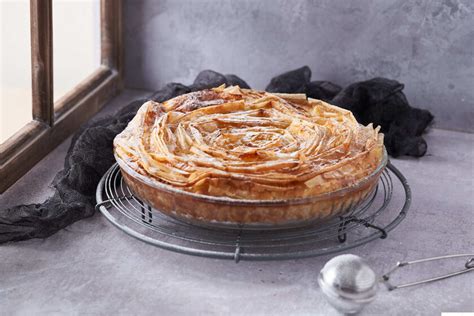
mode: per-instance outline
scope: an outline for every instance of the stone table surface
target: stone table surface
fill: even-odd
[[[128,236],[114,227],[99,213],[92,217],[78,222],[48,238],[10,243],[0,245],[0,315],[52,315],[56,314],[125,315],[188,315],[192,314],[215,315],[338,315],[323,297],[316,280],[319,271],[332,255],[306,259],[269,262],[235,262],[182,255],[154,247]],[[384,241],[380,239],[347,252],[364,257],[377,273],[384,273],[398,261],[459,253],[474,253],[474,191],[473,186],[474,134],[432,129],[426,137],[429,146],[427,155],[420,159],[392,159],[393,163],[405,174],[413,192],[413,202],[407,217]],[[397,290],[390,292],[381,287],[376,300],[363,311],[361,315],[438,315],[442,312],[474,311],[474,272],[422,286]],[[70,140],[66,140],[0,197],[0,206],[5,207],[28,202],[41,202],[52,192],[48,185],[56,172],[61,169]],[[464,260],[452,260],[438,264],[432,264],[407,270],[399,279],[407,281],[464,267]],[[99,115],[111,114],[129,101],[148,94],[144,91],[127,90],[112,101]]]

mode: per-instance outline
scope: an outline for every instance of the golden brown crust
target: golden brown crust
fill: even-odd
[[[373,172],[380,164],[383,153],[383,135],[370,125],[365,127],[358,124],[351,112],[314,99],[307,100],[305,95],[275,94],[232,86],[222,87],[186,94],[161,103],[149,101],[143,105],[125,130],[114,139],[115,154],[130,168],[154,181],[164,183],[186,191],[213,196],[223,196],[239,199],[264,200],[284,199],[315,196],[353,185]]]

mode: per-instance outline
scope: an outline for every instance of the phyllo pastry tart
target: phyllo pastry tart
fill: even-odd
[[[305,94],[280,94],[241,88],[221,86],[213,89],[194,92],[179,96],[161,103],[150,101],[144,103],[126,129],[114,139],[115,155],[127,185],[140,198],[158,210],[181,218],[202,222],[275,225],[293,223],[306,223],[344,213],[361,202],[374,190],[386,161],[383,139],[378,127],[360,125],[351,112],[316,99],[307,98]]]

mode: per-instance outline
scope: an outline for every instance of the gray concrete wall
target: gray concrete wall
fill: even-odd
[[[384,76],[406,83],[405,92],[412,105],[429,109],[436,115],[436,127],[474,132],[474,66],[473,59],[474,37],[474,1],[468,0],[383,0],[378,1],[366,0],[354,1],[336,0],[285,0],[168,0],[148,1],[124,0],[125,28],[125,79],[126,87],[156,89],[171,81],[189,84],[200,70],[211,69],[224,73],[234,73],[242,77],[254,88],[264,88],[273,75],[307,64],[313,71],[313,80],[331,80],[341,85],[378,76]]]

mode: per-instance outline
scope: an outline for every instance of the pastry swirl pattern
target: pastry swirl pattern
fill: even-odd
[[[221,87],[186,94],[161,103],[150,101],[144,104],[125,130],[114,139],[115,156],[136,171],[154,181],[161,182],[186,191],[213,196],[222,196],[238,199],[263,200],[287,199],[314,196],[351,186],[370,174],[379,166],[383,153],[383,134],[371,125],[363,126],[358,123],[351,112],[319,100],[309,99],[303,94],[278,94],[241,88],[237,86]]]

